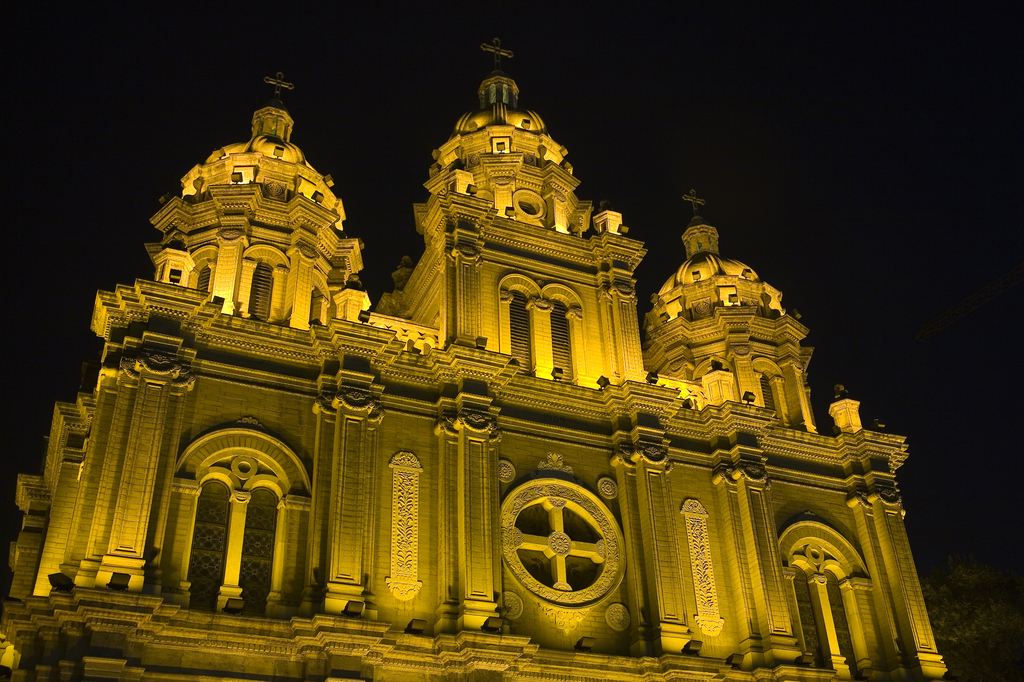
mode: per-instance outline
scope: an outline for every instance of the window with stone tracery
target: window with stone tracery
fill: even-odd
[[[551,338],[553,368],[562,370],[563,376],[567,380],[572,378],[572,354],[571,337],[568,316],[568,309],[565,304],[560,301],[553,301],[550,316]]]
[[[267,598],[271,590],[272,565],[277,516],[278,497],[267,489],[261,488],[253,491],[246,508],[245,525],[240,566],[239,581],[246,610],[264,612]]]
[[[191,607],[214,606],[223,580],[227,540],[227,534],[229,511],[229,492],[226,486],[215,481],[205,485],[198,499],[188,578],[190,582]]]
[[[269,319],[271,304],[273,284],[273,269],[265,263],[258,263],[254,269],[249,301],[249,316],[265,321]]]
[[[197,290],[204,292],[209,292],[212,270],[210,265],[206,265],[199,271],[197,283]]]
[[[511,345],[511,355],[518,361],[521,370],[529,372],[532,368],[532,359],[530,313],[527,307],[527,297],[519,291],[510,292],[512,299],[509,305],[509,321]]]

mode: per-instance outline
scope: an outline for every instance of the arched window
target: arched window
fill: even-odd
[[[511,291],[512,300],[509,305],[509,320],[511,347],[511,354],[519,363],[520,367],[524,372],[532,369],[531,337],[530,314],[527,308],[527,300],[525,295],[518,291]]]
[[[776,410],[776,403],[774,394],[770,379],[767,375],[761,373],[759,380],[765,408],[772,410]]]
[[[229,491],[222,483],[212,482],[205,485],[198,499],[188,578],[191,583],[191,606],[214,606],[223,580],[225,559],[229,510]]]
[[[258,263],[253,273],[249,302],[249,308],[250,316],[265,321],[269,319],[272,295],[273,281],[273,269],[265,263]]]
[[[253,491],[247,506],[239,578],[239,585],[242,589],[241,596],[245,604],[245,609],[261,612],[265,610],[267,598],[271,589],[271,571],[276,528],[278,499],[273,493],[263,487]]]
[[[212,271],[211,267],[208,263],[198,272],[197,289],[204,292],[209,292]]]
[[[572,352],[567,307],[561,301],[552,301],[553,308],[550,314],[551,340],[553,368],[562,370],[564,379],[572,379]]]

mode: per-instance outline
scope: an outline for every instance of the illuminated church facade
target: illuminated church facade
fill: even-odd
[[[800,345],[808,330],[782,307],[781,294],[747,265],[719,255],[719,232],[696,215],[683,234],[679,261],[641,321],[633,274],[645,253],[616,212],[578,198],[575,172],[539,114],[520,107],[516,82],[496,70],[478,88],[478,105],[435,152],[424,203],[413,206],[425,253],[394,272],[395,288],[373,306],[360,283],[362,241],[345,233],[343,201],[291,140],[294,121],[277,97],[254,114],[250,140],[222,147],[184,176],[182,195],[168,198],[152,220],[161,238],[148,246],[156,275],[96,296],[91,329],[104,340],[101,367],[74,403],[57,402],[41,475],[20,475],[16,499],[25,521],[10,558],[15,580],[0,622],[15,680],[512,680],[931,680],[944,676],[905,531],[895,472],[906,457],[904,438],[862,427],[856,401],[839,396],[829,409],[836,427],[816,427],[805,377],[812,350]]]

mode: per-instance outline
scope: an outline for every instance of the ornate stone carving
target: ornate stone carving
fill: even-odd
[[[624,571],[621,557],[622,537],[614,517],[595,495],[576,484],[554,479],[541,478],[528,481],[509,493],[503,502],[500,520],[503,532],[502,555],[509,570],[526,589],[553,605],[568,607],[591,605],[606,597],[621,582]],[[602,547],[572,537],[571,532],[557,531],[547,536],[532,535],[517,528],[516,523],[521,511],[541,504],[550,517],[552,527],[561,528],[563,512],[568,510],[588,524],[604,541]],[[592,583],[574,590],[567,581],[566,560],[570,557],[587,560],[597,565]],[[544,553],[550,561],[550,566],[545,562],[540,570],[551,571],[551,577],[543,582],[532,574],[519,555],[518,548]],[[563,614],[560,618],[563,623],[570,617]]]
[[[626,606],[620,603],[614,603],[609,605],[605,612],[605,619],[610,628],[618,632],[622,632],[629,628],[631,621],[630,614]]]
[[[489,440],[498,442],[501,438],[501,431],[498,427],[496,418],[488,413],[474,410],[462,410],[455,419],[454,423],[457,429],[465,429],[480,434],[486,434]]]
[[[120,369],[128,376],[133,379],[138,379],[143,373],[152,378],[166,380],[171,386],[188,390],[194,385],[195,378],[189,365],[181,362],[177,357],[163,353],[143,350],[134,355],[123,355],[120,360]]]
[[[498,463],[498,474],[499,480],[506,483],[513,481],[516,477],[516,470],[514,465],[509,461],[505,459],[500,459]]]
[[[264,428],[257,418],[250,416],[244,416],[236,420],[236,423],[257,428]]]
[[[564,464],[562,455],[555,453],[548,453],[546,461],[541,461],[538,465],[538,469],[545,470],[552,470],[564,472],[569,474],[573,474],[573,470],[571,466]]]
[[[578,609],[572,609],[560,608],[549,605],[544,605],[541,609],[546,616],[552,620],[557,628],[565,632],[575,629],[583,620],[589,612],[590,608]]]
[[[700,629],[705,635],[713,637],[720,634],[725,623],[720,614],[711,556],[707,522],[708,512],[698,500],[691,498],[682,502],[681,513],[685,516],[686,531],[698,611],[695,619]]]
[[[567,310],[565,316],[567,319],[582,320],[583,316],[582,308],[577,305],[571,305]]]
[[[304,257],[312,259],[316,258],[318,254],[316,249],[313,247],[304,243],[299,243],[297,247],[299,251]]]
[[[510,620],[515,620],[522,616],[524,609],[524,603],[517,593],[509,591],[502,592],[502,599],[505,609],[504,617]]]
[[[550,313],[554,308],[553,302],[538,296],[531,296],[528,301],[527,308],[532,308],[545,313]]]
[[[395,597],[401,601],[410,600],[418,594],[422,583],[418,578],[419,497],[418,491],[419,477],[422,468],[414,453],[404,451],[395,454],[389,463],[393,473],[392,496],[392,522],[391,565],[390,576],[385,580],[388,587]]]
[[[502,289],[499,294],[501,302],[506,303],[511,303],[514,298],[512,292],[506,289]]]
[[[218,237],[225,241],[234,241],[245,236],[245,231],[237,228],[226,228],[218,231]]]
[[[384,415],[384,408],[382,403],[373,397],[367,392],[359,389],[351,388],[343,388],[338,391],[335,397],[339,405],[352,412],[366,412],[369,419],[373,421],[379,421]]]
[[[597,488],[600,495],[606,499],[613,499],[617,497],[618,491],[617,485],[615,481],[608,477],[601,477],[597,483]]]

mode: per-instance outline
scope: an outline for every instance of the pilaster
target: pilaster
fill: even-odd
[[[533,295],[526,304],[531,316],[530,325],[532,333],[532,341],[531,346],[534,357],[535,376],[547,379],[552,377],[553,361],[551,335],[551,321],[550,317],[554,307],[550,301]]]

